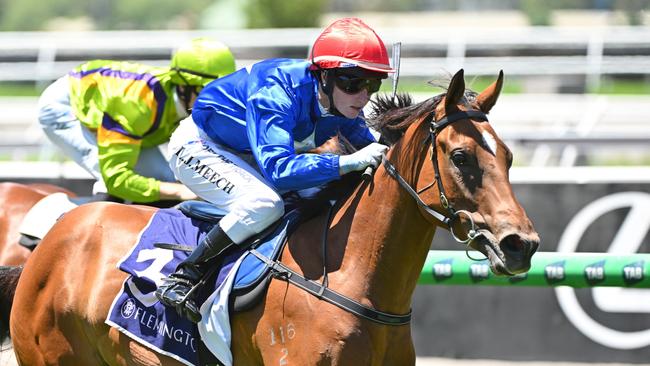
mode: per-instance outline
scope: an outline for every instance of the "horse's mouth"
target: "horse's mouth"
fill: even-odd
[[[537,243],[531,244],[524,240],[517,234],[512,234],[505,236],[501,241],[497,240],[493,234],[486,230],[480,230],[481,235],[475,239],[475,248],[487,257],[492,271],[496,276],[512,276],[526,272],[530,269],[531,258],[537,248]]]
[[[483,254],[488,258],[491,270],[496,275],[513,276],[514,274],[509,271],[505,262],[504,258],[501,257],[494,248],[493,243],[488,240],[486,241],[489,243],[483,246],[484,252]]]

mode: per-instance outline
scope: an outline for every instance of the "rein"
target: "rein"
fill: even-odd
[[[271,274],[274,278],[285,281],[298,287],[311,294],[319,299],[330,303],[346,311],[371,321],[384,325],[404,325],[410,323],[412,310],[405,314],[396,314],[386,313],[364,305],[329,288],[326,263],[327,249],[327,233],[334,209],[333,204],[329,209],[324,232],[322,239],[323,261],[323,279],[321,283],[307,279],[303,276],[277,260],[272,260],[256,250],[251,248],[250,252],[267,265],[271,270]]]

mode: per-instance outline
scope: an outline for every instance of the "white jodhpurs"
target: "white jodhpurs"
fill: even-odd
[[[70,88],[68,77],[64,76],[46,88],[39,99],[38,105],[39,113],[39,121],[44,132],[51,142],[63,151],[65,155],[74,161],[90,173],[97,182],[94,187],[93,193],[106,192],[99,166],[97,141],[96,134],[81,123],[74,114],[70,101]],[[157,147],[141,148],[134,171],[143,176],[149,177],[168,182],[174,182],[175,178],[168,165],[167,159]]]
[[[102,177],[99,168],[96,135],[79,121],[74,114],[70,102],[70,88],[68,77],[63,76],[45,89],[38,100],[38,116],[40,124],[44,132],[51,142],[63,151],[65,155],[74,161],[91,174],[94,179],[101,181]]]
[[[262,231],[284,214],[283,200],[278,194],[254,167],[256,164],[251,154],[239,153],[214,142],[197,127],[192,118],[189,117],[182,121],[172,136],[169,145],[170,167],[178,180],[184,184],[198,196],[227,213],[218,224],[234,243],[240,244],[251,236]]]

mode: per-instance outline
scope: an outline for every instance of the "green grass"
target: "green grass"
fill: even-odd
[[[42,156],[38,153],[32,153],[20,154],[20,157],[18,158],[10,153],[0,153],[0,162],[14,161],[31,162],[61,162],[59,163],[67,162],[72,160],[64,156],[62,152],[56,151],[46,156]]]
[[[618,80],[605,79],[601,81],[601,86],[592,92],[599,94],[617,95],[621,94],[644,95],[650,94],[650,80]]]
[[[0,97],[21,96],[36,96],[40,95],[41,90],[37,88],[35,84],[31,83],[0,83]]]
[[[599,87],[595,90],[591,90],[590,93],[610,95],[620,95],[624,94],[637,95],[650,95],[650,80],[645,80],[641,78],[637,80],[632,80],[603,78]],[[33,83],[20,83],[0,82],[0,97],[11,96],[39,96],[41,92],[41,87]],[[399,83],[398,90],[402,92],[422,92],[436,94],[441,93],[442,89],[433,86],[428,83],[428,79],[423,78],[401,77]],[[476,91],[481,91],[495,81],[495,77],[470,77],[466,77],[466,87]],[[503,88],[502,93],[507,94],[519,94],[524,92],[524,84],[522,79],[514,77],[506,78]],[[383,82],[381,92],[390,92],[392,89],[392,82],[390,78]]]
[[[641,154],[637,156],[623,155],[619,155],[604,157],[600,157],[598,156],[589,158],[588,165],[592,166],[650,166],[650,155],[646,154]]]
[[[650,80],[645,80],[641,78],[637,80],[613,79],[603,77],[601,84],[597,89],[588,91],[591,93],[609,95],[620,95],[624,94],[633,95],[650,95]],[[442,93],[442,89],[429,85],[427,79],[402,77],[399,82],[398,90],[404,92],[429,92],[433,94]],[[520,94],[526,92],[524,80],[519,77],[506,77],[503,87],[502,93],[507,94]],[[466,87],[475,91],[479,92],[483,90],[496,80],[496,77],[470,77],[466,77]],[[389,93],[392,89],[392,83],[391,79],[386,79],[382,85],[381,91]],[[445,81],[440,83],[446,84]]]

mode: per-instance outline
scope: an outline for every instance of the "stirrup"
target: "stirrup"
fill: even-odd
[[[187,280],[176,277],[169,277],[164,280],[164,284],[155,291],[156,298],[165,306],[174,308],[179,315],[194,323],[200,322],[202,318],[198,307],[192,295],[201,284],[200,283],[194,284]],[[177,295],[182,292],[176,292],[175,289],[179,285],[183,285],[190,289],[179,299],[171,299],[168,295],[170,292]]]
[[[196,285],[189,281],[178,277],[171,276],[163,279],[163,284],[156,289],[155,294],[159,301],[165,305],[174,307],[187,301],[188,296]],[[183,296],[179,301],[173,300],[167,296],[170,291],[175,294],[180,293],[176,289],[179,285],[183,286],[189,289]]]
[[[202,315],[200,314],[200,310],[194,299],[189,299],[185,298],[182,303],[174,307],[177,313],[182,317],[194,323],[199,323],[202,319]]]

